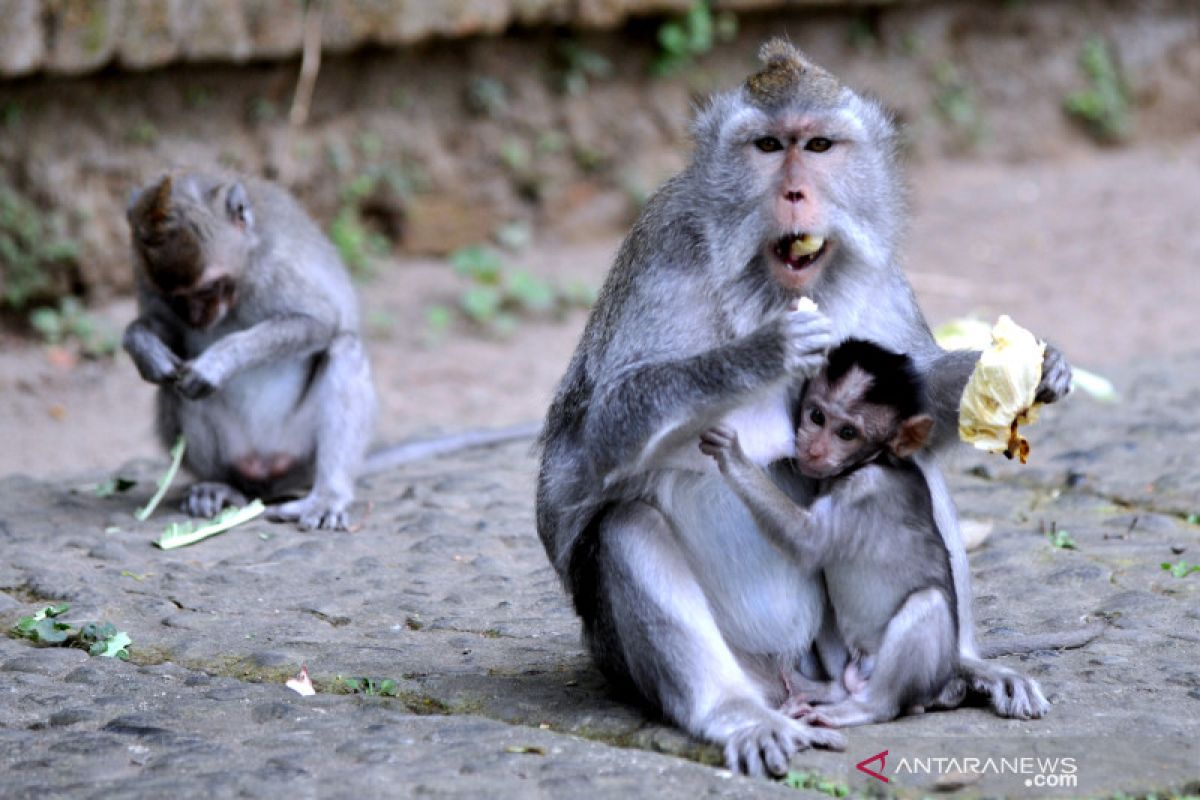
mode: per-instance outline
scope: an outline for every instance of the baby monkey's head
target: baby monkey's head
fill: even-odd
[[[924,410],[924,389],[920,376],[908,356],[892,352],[868,341],[849,339],[830,352],[826,366],[806,387],[800,406],[795,458],[800,472],[809,477],[821,479],[835,477],[885,452],[906,459],[927,443],[934,421]]]

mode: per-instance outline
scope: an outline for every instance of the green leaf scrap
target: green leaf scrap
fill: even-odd
[[[1187,561],[1181,560],[1174,564],[1167,562],[1161,563],[1161,568],[1169,572],[1177,578],[1184,578],[1193,573],[1200,572],[1200,564],[1189,564]]]
[[[243,507],[234,507],[226,508],[208,521],[199,521],[189,520],[170,524],[154,544],[164,551],[192,544],[254,519],[264,513],[266,507],[259,498]]]
[[[157,490],[147,504],[135,512],[134,516],[139,521],[145,521],[158,506],[174,479],[181,465],[186,446],[185,438],[181,434],[171,449],[170,454],[172,461],[164,475],[158,481]]]
[[[98,484],[94,487],[94,492],[97,497],[108,497],[118,493],[122,493],[127,491],[135,486],[137,482],[136,480],[118,476]]]

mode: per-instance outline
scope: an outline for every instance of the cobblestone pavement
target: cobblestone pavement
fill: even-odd
[[[133,637],[130,664],[0,637],[0,797],[297,797],[462,796],[597,797],[795,796],[795,788],[737,777],[710,765],[716,752],[609,699],[579,643],[577,622],[535,536],[532,513],[534,458],[522,443],[414,464],[363,481],[362,527],[354,533],[316,533],[256,522],[185,549],[163,552],[150,545],[174,511],[137,523],[129,513],[150,495],[162,463],[134,463],[120,470],[140,481],[130,492],[101,499],[84,486],[108,476],[95,474],[42,482],[14,475],[0,481],[0,625],[51,601],[69,602],[71,620],[108,619]],[[1111,405],[1076,396],[1030,429],[1033,452],[1028,467],[964,450],[946,467],[964,517],[992,522],[992,534],[972,556],[980,637],[1077,627],[1086,615],[1111,622],[1100,638],[1081,649],[1008,659],[1041,681],[1055,707],[1043,721],[1003,721],[976,707],[851,730],[848,753],[803,753],[793,767],[852,788],[921,796],[932,790],[991,795],[1200,791],[1200,574],[1176,578],[1159,564],[1200,558],[1200,528],[1185,517],[1200,511],[1200,356],[1133,368],[1117,376],[1123,399]],[[397,697],[354,696],[338,689],[338,676],[395,679]],[[854,770],[855,762],[887,749],[887,787]],[[320,693],[305,699],[282,685],[305,663]],[[1043,531],[1068,530],[1076,549],[1055,548]],[[996,759],[981,778],[964,758]]]

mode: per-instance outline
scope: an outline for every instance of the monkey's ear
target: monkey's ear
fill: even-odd
[[[253,227],[253,214],[246,191],[242,183],[236,182],[230,188],[226,196],[226,211],[231,221],[246,229]]]
[[[934,420],[930,415],[921,414],[902,421],[896,434],[890,443],[890,448],[897,457],[906,458],[912,455],[924,447],[928,441],[934,425]]]

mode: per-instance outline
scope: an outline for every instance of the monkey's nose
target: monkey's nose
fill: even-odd
[[[784,195],[785,199],[793,203],[800,203],[804,198],[804,194],[800,191],[796,190],[794,191],[787,191]]]

